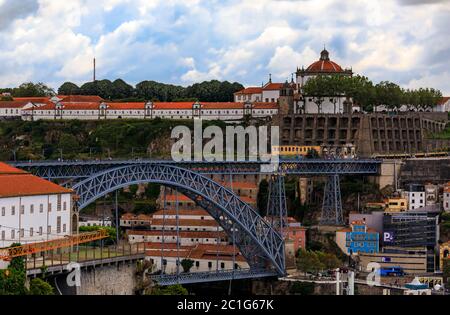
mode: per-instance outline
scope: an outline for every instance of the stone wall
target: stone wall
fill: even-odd
[[[136,262],[128,262],[126,263],[112,264],[108,266],[104,265],[100,268],[95,269],[95,268],[82,269],[81,278],[81,287],[78,288],[77,295],[134,295],[134,290],[137,284],[135,275],[136,269]]]
[[[445,128],[447,115],[431,115],[434,113],[408,113],[390,114],[374,113],[372,114],[294,114],[284,115],[280,120],[281,145],[303,145],[310,146],[321,145],[338,146],[351,143],[355,145],[360,156],[371,156],[375,154],[402,153],[407,152],[411,153],[424,151],[426,138],[429,133],[439,132]]]
[[[402,185],[410,183],[422,183],[424,184],[428,182],[439,183],[445,183],[450,181],[450,158],[446,157],[444,158],[434,158],[412,159],[405,160],[401,168],[400,180]]]

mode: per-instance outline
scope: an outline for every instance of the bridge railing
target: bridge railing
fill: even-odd
[[[97,261],[100,263],[104,260],[112,258],[125,257],[142,254],[145,253],[145,243],[127,244],[123,243],[123,244],[107,246],[90,246],[80,245],[62,250],[53,250],[36,254],[25,256],[27,270],[36,269],[40,269],[48,267],[65,266],[72,262],[81,263],[91,261]]]
[[[149,278],[157,284],[163,286],[178,284],[189,284],[205,282],[224,281],[234,279],[234,280],[255,278],[272,277],[277,277],[277,272],[273,270],[259,269],[252,269],[244,268],[246,269],[223,270],[199,272],[185,273],[173,274],[151,275]]]

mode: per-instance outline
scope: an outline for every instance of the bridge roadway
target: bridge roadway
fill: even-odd
[[[257,161],[209,162],[205,161],[195,162],[176,162],[172,160],[149,160],[137,159],[135,160],[87,160],[47,161],[9,162],[9,164],[27,171],[43,178],[50,179],[81,179],[89,177],[94,174],[110,169],[130,165],[151,164],[175,165],[204,175],[219,174],[232,174],[236,175],[245,174],[265,174],[278,173],[290,175],[318,176],[331,175],[370,175],[374,176],[380,174],[382,160],[370,159],[311,159],[289,160],[280,160],[279,164],[275,166],[267,162]]]

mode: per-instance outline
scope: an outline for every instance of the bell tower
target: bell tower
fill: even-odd
[[[282,115],[286,115],[291,114],[293,113],[294,101],[294,86],[286,81],[283,85],[280,91],[279,104],[279,114]]]

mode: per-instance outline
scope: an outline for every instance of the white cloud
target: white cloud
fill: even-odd
[[[58,85],[67,79],[79,83],[91,80],[92,58],[97,56],[99,76],[113,80],[120,76],[131,83],[147,79],[186,84],[202,80],[219,79],[259,85],[271,72],[276,80],[285,80],[298,67],[307,66],[318,58],[321,48],[326,44],[333,60],[375,80],[398,80],[403,86],[432,85],[450,94],[450,87],[442,82],[448,82],[448,72],[444,66],[450,58],[450,44],[446,31],[449,26],[450,5],[448,1],[436,1],[431,5],[410,5],[424,1],[389,0],[378,2],[370,0],[325,0],[321,1],[231,0],[224,1],[188,0],[69,0],[65,1],[38,0],[39,9],[31,7],[28,14],[11,15],[7,23],[8,32],[0,28],[0,40],[4,46],[0,52],[0,79],[3,85],[13,86],[27,80],[50,82]],[[0,0],[0,7],[11,4],[10,0]],[[25,0],[32,5],[33,0]]]

